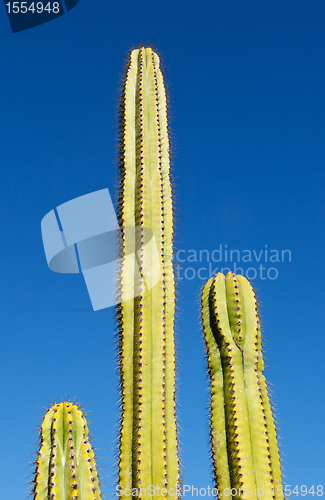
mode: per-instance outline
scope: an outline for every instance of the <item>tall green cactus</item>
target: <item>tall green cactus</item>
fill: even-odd
[[[118,319],[119,323],[119,357],[121,404],[122,409],[119,448],[119,496],[125,500],[147,496],[180,498],[180,487],[175,405],[175,357],[174,334],[175,289],[172,259],[173,219],[172,195],[169,174],[170,168],[166,96],[158,56],[150,48],[143,48],[131,51],[122,93],[120,127],[120,171],[119,222],[121,234]],[[211,386],[211,446],[215,479],[219,498],[282,500],[280,463],[275,426],[264,376],[260,326],[255,295],[248,281],[241,276],[218,274],[207,282],[202,294],[202,316]],[[65,402],[53,406],[46,414],[41,429],[41,444],[37,459],[33,495],[38,500],[99,500],[101,496],[93,451],[89,443],[87,422],[76,404]]]
[[[174,309],[175,305],[172,257],[173,214],[169,168],[169,146],[167,124],[167,105],[163,79],[159,65],[159,58],[152,48],[142,48],[131,52],[124,83],[121,104],[120,135],[120,167],[121,179],[119,205],[119,222],[122,236],[121,253],[119,323],[122,416],[120,432],[119,483],[121,497],[130,495],[130,488],[143,489],[142,497],[151,485],[157,488],[154,496],[161,496],[161,491],[167,488],[173,497],[179,481],[179,473],[175,410],[175,388]],[[148,243],[147,234],[153,237]]]
[[[211,445],[215,479],[220,498],[227,496],[231,489],[233,498],[249,498],[282,499],[281,476],[280,464],[275,425],[268,396],[266,382],[263,373],[264,367],[261,343],[261,330],[257,312],[256,297],[249,283],[244,277],[229,272],[226,277],[219,272],[215,277],[210,279],[205,286],[202,295],[202,317],[207,353],[207,357],[211,386]]]
[[[41,428],[40,439],[40,448],[37,456],[33,495],[35,499],[40,500],[100,500],[101,496],[98,481],[98,477],[93,450],[89,442],[87,422],[78,406],[72,403],[66,402],[53,405],[45,415]]]

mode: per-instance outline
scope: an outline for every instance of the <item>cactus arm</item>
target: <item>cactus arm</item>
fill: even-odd
[[[120,435],[119,483],[123,493],[129,487],[147,489],[152,485],[160,489],[175,487],[178,479],[178,465],[174,394],[174,342],[173,329],[174,307],[174,281],[172,263],[172,210],[170,194],[167,125],[165,97],[158,56],[150,49],[142,48],[131,53],[122,99],[121,140],[121,167],[120,224],[123,236],[120,290],[122,303],[119,309],[120,329],[120,362],[122,393],[122,421]],[[128,266],[127,241],[127,226],[135,226],[134,245],[139,263],[139,269]],[[128,302],[131,281],[136,297]],[[147,244],[146,239],[147,230],[155,237]],[[156,282],[157,271],[160,279]]]
[[[41,447],[38,455],[35,479],[34,497],[38,500],[100,500],[100,490],[98,484],[98,477],[92,449],[88,439],[88,428],[83,414],[77,406],[67,401],[53,406],[47,413],[43,421],[41,429]],[[43,478],[40,482],[38,478]]]
[[[261,343],[261,333],[257,310],[256,298],[251,286],[245,278],[229,273],[226,278],[219,272],[205,287],[202,298],[203,324],[206,332],[207,320],[204,316],[204,304],[209,300],[211,329],[213,334],[210,351],[213,351],[213,338],[215,342],[214,348],[219,349],[223,376],[223,389],[225,408],[225,423],[230,479],[232,487],[237,489],[237,498],[260,498],[284,500],[273,487],[281,484],[281,471],[274,422],[263,371],[264,367]],[[218,366],[213,366],[213,375],[218,373]],[[206,293],[209,288],[209,297]],[[211,416],[213,425],[213,413]]]
[[[210,437],[215,483],[219,493],[218,498],[224,498],[224,492],[226,488],[231,488],[229,472],[229,467],[227,449],[227,442],[225,418],[224,405],[222,364],[221,365],[220,353],[215,340],[211,326],[210,303],[210,292],[213,279],[212,277],[205,286],[202,295],[202,320],[207,356],[208,369],[210,380],[211,401],[210,410],[211,417],[210,426]]]

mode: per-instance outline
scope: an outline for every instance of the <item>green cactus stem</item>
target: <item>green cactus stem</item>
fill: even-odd
[[[202,319],[207,352],[207,358],[211,387],[211,420],[210,429],[213,464],[216,486],[222,499],[233,488],[231,497],[237,499],[258,498],[262,500],[283,499],[280,462],[275,425],[269,400],[265,378],[263,374],[264,367],[261,342],[261,331],[255,294],[250,284],[244,277],[229,272],[226,277],[220,273],[210,279],[205,286],[202,295]]]
[[[119,202],[119,222],[122,236],[121,251],[121,265],[119,285],[120,303],[118,310],[122,415],[120,431],[119,476],[120,493],[123,498],[126,488],[145,489],[141,496],[148,493],[148,486],[157,487],[156,494],[167,487],[173,496],[179,480],[179,471],[175,411],[175,388],[174,310],[175,306],[174,277],[172,262],[173,214],[170,179],[169,146],[167,124],[167,110],[165,90],[158,56],[152,49],[143,48],[131,51],[122,93],[120,127],[120,170],[121,178]],[[152,238],[148,243],[147,234]]]
[[[78,406],[72,403],[66,402],[53,405],[46,414],[41,426],[40,441],[40,447],[37,458],[33,494],[35,499],[40,500],[100,500],[101,496],[99,486],[94,454],[88,438],[88,428],[86,420]]]

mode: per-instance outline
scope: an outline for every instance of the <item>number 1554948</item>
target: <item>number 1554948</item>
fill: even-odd
[[[29,2],[24,1],[22,2],[15,1],[13,2],[8,2],[6,5],[8,14],[13,13],[41,13],[46,12],[51,13],[60,13],[60,6],[59,2],[49,2],[45,3],[41,2],[33,2],[28,6]]]

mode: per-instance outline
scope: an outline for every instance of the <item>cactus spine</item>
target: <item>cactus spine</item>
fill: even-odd
[[[215,480],[221,499],[225,496],[225,488],[235,488],[233,498],[248,498],[283,499],[283,494],[276,487],[281,485],[281,472],[275,425],[268,396],[265,378],[263,374],[264,366],[262,354],[260,322],[258,318],[256,297],[249,283],[244,277],[229,272],[226,277],[220,273],[210,279],[205,286],[202,295],[202,317],[211,387],[211,443]]]
[[[89,442],[87,423],[80,409],[75,404],[64,402],[53,406],[46,414],[41,427],[40,440],[40,447],[37,458],[33,493],[36,500],[100,500],[101,496],[98,482],[98,478],[93,450]]]
[[[126,488],[146,489],[141,496],[148,493],[147,487],[152,486],[159,488],[158,493],[164,488],[175,489],[178,484],[179,472],[175,412],[175,392],[174,311],[175,303],[172,255],[173,219],[171,188],[169,174],[169,146],[167,124],[167,105],[163,79],[159,66],[159,57],[150,48],[142,48],[131,52],[124,83],[121,102],[120,137],[120,165],[121,179],[119,203],[119,220],[121,232],[121,264],[119,288],[120,302],[118,311],[119,325],[119,344],[122,415],[120,431],[119,478],[120,493],[123,498]],[[146,234],[148,230],[153,236],[150,244],[146,244]],[[134,232],[128,233],[129,228],[137,228]],[[158,281],[154,279],[158,271]]]

